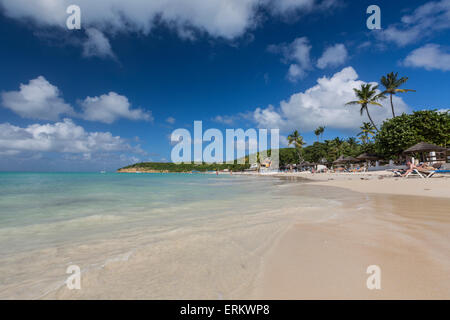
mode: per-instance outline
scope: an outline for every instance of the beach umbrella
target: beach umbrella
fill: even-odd
[[[438,153],[445,154],[446,150],[446,148],[429,143],[423,142],[421,142],[407,149],[402,153],[407,154],[411,154],[418,153],[421,155],[421,159],[422,161],[426,160],[425,152],[426,153],[434,152]]]
[[[323,158],[319,160],[320,164],[327,164],[328,162],[329,161],[325,158]]]
[[[366,153],[364,153],[355,158],[357,159],[360,160],[378,160],[380,159],[377,155]]]
[[[446,151],[446,148],[432,144],[424,142],[421,142],[405,150],[404,153],[408,154],[409,153],[414,153],[433,152],[442,152]]]
[[[346,163],[353,162],[358,162],[359,160],[353,157],[349,156],[344,158],[343,157],[343,161]]]
[[[345,158],[342,154],[339,158],[334,161],[333,160],[333,164],[336,164],[345,163],[344,157]]]

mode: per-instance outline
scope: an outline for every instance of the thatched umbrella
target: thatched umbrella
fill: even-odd
[[[345,163],[344,157],[342,154],[339,158],[334,161],[333,160],[333,164],[338,164]]]
[[[314,164],[307,161],[304,161],[300,163],[299,166],[303,167],[310,166],[314,165]]]
[[[363,160],[361,161],[368,160],[378,160],[380,159],[377,155],[366,153],[364,153],[356,157],[359,160]]]
[[[442,152],[446,151],[446,148],[432,144],[424,142],[421,142],[405,150],[404,153],[408,154],[415,153],[434,152]]]
[[[346,156],[343,160],[345,163],[358,162],[359,160],[353,157],[349,156],[347,158]]]
[[[409,148],[404,151],[404,154],[411,154],[418,153],[420,154],[422,159],[420,160],[427,160],[425,156],[425,153],[435,152],[438,153],[444,153],[446,152],[446,148],[432,144],[424,142],[421,142]]]

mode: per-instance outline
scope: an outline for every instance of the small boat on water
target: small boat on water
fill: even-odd
[[[105,174],[107,172],[103,170],[99,172],[102,174]]]

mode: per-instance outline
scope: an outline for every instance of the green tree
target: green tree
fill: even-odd
[[[319,142],[319,137],[321,137],[323,135],[325,128],[326,127],[320,126],[318,128],[314,130],[314,134],[315,134],[317,138],[317,142]]]
[[[329,142],[329,153],[330,151],[333,155],[333,158],[336,159],[344,153],[344,141],[338,137],[337,137]]]
[[[369,112],[368,107],[370,105],[375,105],[381,107],[383,106],[376,101],[387,98],[383,93],[377,94],[378,85],[372,86],[372,84],[362,84],[360,89],[355,88],[353,89],[358,100],[349,102],[345,105],[361,105],[360,111],[361,117],[365,110],[370,121],[377,131],[379,131],[372,119]]]
[[[408,81],[408,77],[403,77],[399,79],[398,78],[398,73],[394,73],[392,72],[382,77],[381,80],[382,85],[385,87],[385,92],[384,90],[383,94],[389,94],[390,96],[390,101],[392,112],[393,117],[395,117],[395,114],[393,102],[393,96],[397,93],[415,92],[415,90],[407,89],[400,89],[399,87]]]
[[[323,158],[327,158],[327,160],[329,156],[327,146],[325,143],[316,142],[312,145],[309,145],[303,149],[303,159],[309,162],[317,163]]]
[[[428,110],[424,111],[417,111],[412,114],[403,114],[394,118],[386,120],[381,127],[380,131],[375,138],[375,144],[376,152],[385,157],[392,159],[396,158],[406,149],[420,142],[427,142],[446,147],[450,146],[450,115],[449,111],[443,112],[439,112],[435,110]]]
[[[375,134],[375,129],[371,123],[367,122],[363,122],[363,125],[360,127],[361,131],[357,135],[363,144],[366,144],[370,142],[371,138],[373,138]]]
[[[297,153],[296,149],[290,148],[283,148],[279,149],[279,162],[280,166],[285,166],[291,164],[295,164],[299,162],[298,154]]]
[[[355,137],[349,137],[344,141],[343,146],[344,154],[348,156],[352,156],[355,157],[361,154],[361,145],[360,145]]]
[[[302,149],[306,142],[304,142],[303,137],[299,134],[298,130],[295,130],[294,132],[287,137],[288,143],[290,145],[294,145],[297,151],[300,162],[302,159]]]

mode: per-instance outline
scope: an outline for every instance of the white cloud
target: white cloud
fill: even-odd
[[[336,73],[331,78],[325,77],[318,79],[316,85],[310,88],[305,91],[294,94],[287,100],[281,102],[279,107],[270,106],[264,109],[258,108],[254,111],[253,116],[259,127],[268,128],[280,128],[280,130],[285,132],[294,129],[298,129],[302,131],[309,131],[313,130],[319,126],[325,126],[329,128],[355,130],[361,125],[362,121],[368,121],[366,115],[361,116],[358,107],[354,106],[345,106],[346,103],[355,99],[353,88],[358,88],[366,82],[358,80],[358,76],[355,70],[351,67],[347,67]],[[385,119],[390,117],[390,108],[385,100],[383,108],[375,106],[370,107],[370,114],[376,123],[380,123]],[[398,114],[409,111],[409,107],[405,104],[401,98],[394,96],[394,103]]]
[[[296,82],[299,79],[303,79],[307,74],[305,70],[301,68],[298,64],[291,64],[289,67],[287,76],[288,80],[292,82]]]
[[[113,152],[118,151],[143,152],[139,148],[135,148],[129,145],[125,140],[118,136],[114,136],[109,132],[86,132],[83,127],[76,125],[71,119],[64,119],[64,121],[51,124],[34,124],[23,128],[6,123],[0,124],[0,149],[7,152],[46,152],[69,153],[80,153],[85,154],[101,152]]]
[[[450,71],[450,52],[444,52],[441,46],[436,44],[428,44],[424,46],[414,50],[407,56],[403,62],[405,66],[424,68],[427,70],[435,70]]]
[[[109,41],[102,32],[94,28],[89,28],[85,30],[88,37],[86,41],[83,44],[83,56],[88,57],[92,57],[96,56],[102,58],[109,58],[116,59],[116,58],[113,52]]]
[[[268,47],[268,51],[273,53],[282,54],[282,61],[285,63],[292,63],[289,68],[287,76],[290,81],[295,81],[305,77],[308,71],[312,69],[312,64],[310,56],[311,46],[308,39],[305,37],[301,37],[296,39],[291,43],[287,44],[285,43],[277,45],[271,45]]]
[[[276,0],[278,1],[274,1],[270,2],[269,6],[274,13],[281,14],[285,14],[299,9],[303,9],[307,11],[312,9],[316,3],[316,1],[312,0]]]
[[[213,121],[219,123],[229,125],[233,124],[235,120],[236,121],[238,117],[239,116],[231,116],[227,115],[221,116],[223,115],[218,115],[212,119]]]
[[[1,92],[2,105],[24,118],[58,121],[61,115],[79,117],[91,121],[98,121],[106,123],[112,123],[120,118],[132,120],[138,120],[153,121],[151,111],[146,111],[139,109],[130,109],[131,104],[126,97],[113,92],[96,97],[88,97],[80,102],[83,109],[83,113],[76,113],[72,107],[64,101],[58,88],[47,81],[42,75],[34,79],[30,80],[28,84],[20,84],[20,91]]]
[[[321,69],[324,69],[328,67],[336,67],[345,63],[347,59],[348,55],[346,47],[342,44],[336,44],[336,45],[328,47],[323,53],[321,57],[318,59],[317,63],[317,67]]]
[[[412,14],[403,16],[401,19],[401,23],[394,24],[389,26],[386,29],[376,33],[380,39],[391,42],[393,42],[400,46],[404,46],[415,42],[425,37],[433,36],[436,32],[450,29],[450,0],[442,0],[436,1],[428,2],[418,7]]]
[[[166,120],[166,122],[170,124],[174,124],[176,121],[176,119],[172,117],[168,117]]]
[[[210,0],[160,0],[156,1],[134,0],[125,1],[121,0],[79,0],[75,2],[82,9],[82,28],[94,27],[103,32],[139,32],[147,34],[160,22],[184,34],[193,28],[201,32],[205,32],[212,36],[230,39],[240,36],[248,29],[258,25],[260,8],[264,7],[274,14],[283,14],[295,11],[302,11],[309,12],[316,8],[323,9],[336,1],[334,0]],[[74,1],[70,0],[51,1],[47,0],[0,0],[6,15],[13,18],[26,20],[30,19],[43,27],[54,26],[64,28],[67,16],[66,9]]]
[[[114,92],[107,93],[98,97],[88,97],[80,103],[83,109],[83,113],[82,117],[86,120],[93,121],[98,121],[110,124],[114,122],[120,118],[124,118],[132,120],[137,120],[154,121],[151,112],[144,111],[141,109],[130,109],[130,104],[127,98]]]
[[[1,92],[2,105],[16,113],[22,117],[43,120],[58,120],[61,114],[74,114],[72,107],[69,104],[65,103],[61,96],[59,89],[55,86],[49,83],[43,76],[39,76],[38,78],[30,80],[28,84],[20,84],[20,91]]]
[[[241,112],[234,115],[218,115],[210,120],[225,125],[231,125],[236,123],[237,122],[243,122],[245,123],[249,121],[253,120],[253,114],[249,112]]]

